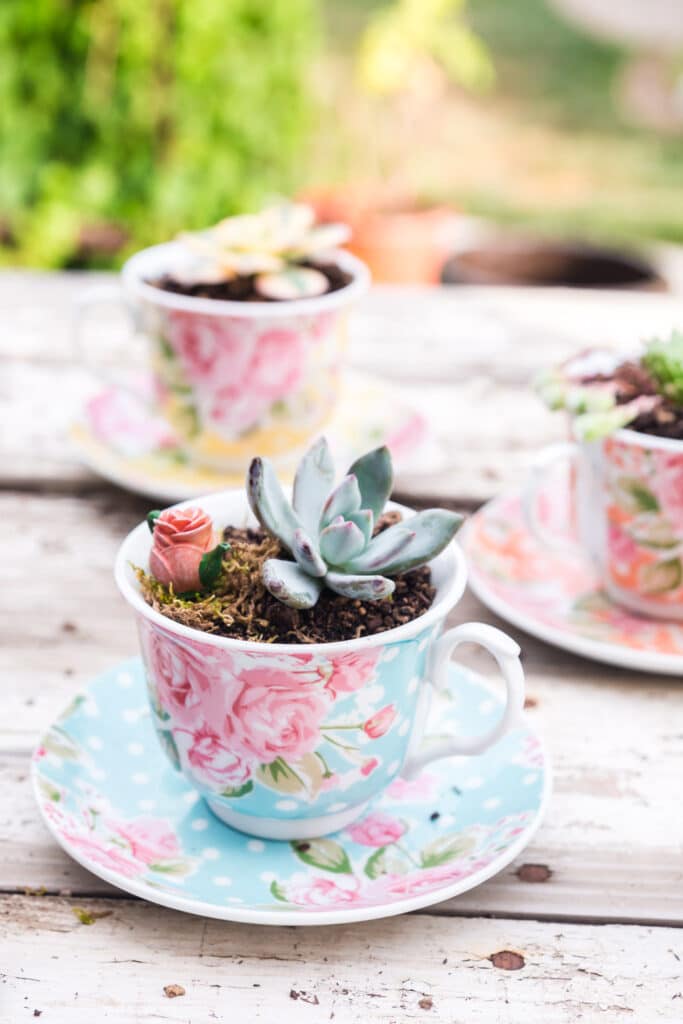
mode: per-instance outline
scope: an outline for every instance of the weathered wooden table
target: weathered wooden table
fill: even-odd
[[[132,623],[111,579],[112,558],[122,536],[145,513],[149,502],[107,485],[77,463],[64,434],[87,384],[69,349],[69,304],[84,282],[83,275],[0,274],[0,446],[2,693],[0,724],[0,883],[3,917],[0,932],[0,1021],[14,1024],[40,1015],[48,1024],[155,1021],[404,1021],[478,1022],[679,1021],[683,1018],[683,823],[683,679],[648,676],[590,663],[523,636],[530,716],[549,744],[555,767],[555,791],[546,821],[518,862],[474,892],[410,916],[330,929],[264,929],[196,918],[132,900],[81,869],[57,848],[40,821],[29,787],[29,754],[43,728],[89,678],[136,650]],[[522,478],[531,450],[559,435],[560,427],[527,392],[528,377],[537,367],[605,334],[626,344],[640,334],[683,323],[683,303],[675,298],[564,293],[379,290],[369,297],[354,321],[353,362],[403,382],[439,418],[445,469],[400,479],[400,494],[416,501],[440,498],[469,509]],[[103,350],[121,342],[122,322],[113,316],[93,329]],[[497,621],[470,596],[455,617]],[[108,912],[89,927],[80,923],[72,908]],[[516,951],[518,970],[505,970],[495,952]],[[170,1000],[162,991],[167,984],[183,985],[186,995]]]

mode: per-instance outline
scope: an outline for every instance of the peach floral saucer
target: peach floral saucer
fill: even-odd
[[[568,544],[551,550],[541,545],[527,527],[522,511],[521,494],[515,491],[492,500],[471,517],[460,535],[468,561],[469,585],[480,600],[499,616],[528,633],[556,646],[591,659],[635,670],[683,676],[683,623],[642,617],[615,604],[601,588],[593,566],[577,545]],[[552,484],[540,495],[539,508],[547,526],[553,534],[572,540],[564,511],[570,506],[567,480],[553,477]]]
[[[142,374],[131,380],[127,388],[112,386],[100,391],[88,400],[78,421],[71,426],[70,437],[82,460],[97,473],[120,486],[147,496],[164,499],[170,503],[210,492],[243,485],[245,468],[239,473],[224,472],[194,464],[185,454],[171,426],[159,415],[149,409],[154,394],[150,376]],[[351,372],[346,375],[339,404],[325,431],[339,465],[352,463],[359,454],[376,445],[386,443],[391,448],[397,475],[416,471],[423,473],[438,470],[442,457],[425,416],[413,407],[402,389],[380,382],[366,374]],[[291,472],[292,478],[298,460],[298,453],[292,460]],[[287,475],[287,466],[279,466],[283,480]]]
[[[141,661],[135,657],[98,677],[51,726],[33,756],[34,791],[45,822],[58,843],[81,865],[120,889],[159,904],[208,917],[270,925],[314,925],[353,922],[395,915],[449,899],[478,885],[508,865],[529,842],[541,821],[550,793],[550,766],[540,740],[525,723],[479,756],[441,759],[410,781],[396,777],[353,824],[332,835],[303,842],[265,841],[237,832],[220,822],[162,751],[151,719]],[[481,677],[453,664],[448,686],[439,692],[431,711],[428,742],[458,724],[460,735],[479,735],[501,711],[501,701]],[[204,770],[219,775],[224,768],[221,745],[207,745],[198,754]],[[388,770],[379,763],[372,771]],[[386,665],[389,689],[391,665]]]

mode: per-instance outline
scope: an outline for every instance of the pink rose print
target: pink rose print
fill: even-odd
[[[200,647],[196,654],[188,642],[181,643],[156,628],[144,625],[140,630],[147,669],[155,686],[161,707],[169,713],[175,725],[192,727],[197,723],[201,713],[209,718],[209,698],[215,698],[217,705],[220,700],[220,678],[214,684],[216,692],[211,693],[212,679],[218,669],[211,655]],[[226,652],[221,652],[222,663],[227,660]],[[220,711],[220,704],[216,710]]]
[[[243,785],[249,778],[251,773],[250,766],[223,742],[216,732],[204,724],[193,733],[186,730],[175,730],[174,733],[180,752],[193,774],[210,786],[222,788],[234,788]]]
[[[347,831],[353,841],[362,845],[374,847],[382,847],[397,842],[405,832],[405,827],[403,823],[385,814],[378,812],[370,815],[349,827]]]
[[[304,374],[306,345],[300,333],[283,329],[271,329],[257,336],[250,361],[239,373],[233,369],[222,384],[214,389],[209,411],[210,419],[230,434],[246,431],[260,422],[274,403],[284,399],[299,388]]]
[[[356,878],[345,878],[344,882],[318,877],[313,878],[303,875],[291,878],[284,888],[288,902],[303,906],[331,906],[356,902],[360,895],[360,884]]]
[[[90,860],[108,870],[131,879],[144,871],[144,865],[125,856],[118,848],[105,846],[103,842],[97,838],[77,833],[71,833],[65,830],[62,834],[71,846],[86,859]]]
[[[188,380],[192,383],[214,390],[232,379],[241,379],[250,361],[253,347],[253,339],[250,326],[233,319],[199,315],[195,313],[173,312],[170,317],[168,328],[169,343],[179,357]]]
[[[387,795],[396,800],[419,801],[432,799],[438,791],[439,778],[435,775],[423,771],[418,777],[410,780],[398,777],[391,782],[386,791]]]
[[[129,822],[108,822],[109,827],[129,844],[133,857],[144,864],[149,865],[178,855],[180,851],[175,834],[163,820],[150,818],[139,818]]]
[[[449,881],[455,881],[471,874],[471,865],[461,866],[447,864],[414,872],[404,875],[382,875],[371,885],[370,890],[372,897],[378,900],[388,897],[414,896],[438,887]]]
[[[165,421],[148,411],[143,398],[138,398],[119,389],[110,389],[97,394],[86,403],[86,414],[88,422],[95,436],[121,453],[133,457],[143,455],[151,451],[173,447],[179,442]]]
[[[367,777],[378,767],[380,762],[377,758],[370,758],[364,761],[360,769],[360,773],[365,777]]]
[[[390,728],[396,717],[396,710],[394,705],[387,705],[366,721],[362,727],[367,736],[373,739],[378,739],[385,735]]]
[[[638,550],[636,545],[630,535],[619,523],[611,522],[608,527],[608,532],[607,543],[610,554],[618,563],[625,564],[629,563],[638,555]]]
[[[242,671],[239,677],[241,688],[232,697],[230,706],[226,710],[223,731],[230,748],[264,763],[270,763],[278,757],[295,760],[314,750],[320,741],[319,727],[330,706],[330,697],[319,684],[302,682],[291,672],[275,668],[262,667]]]
[[[327,683],[327,688],[335,697],[341,694],[350,693],[357,690],[372,679],[381,650],[380,648],[371,648],[357,653],[341,655],[331,659],[332,671]]]
[[[679,455],[662,453],[658,459],[655,480],[656,491],[664,514],[676,531],[680,531],[683,541],[683,458]]]

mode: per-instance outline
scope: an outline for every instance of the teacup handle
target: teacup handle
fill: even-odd
[[[133,311],[126,302],[120,285],[107,284],[93,286],[87,289],[75,300],[72,318],[72,337],[76,357],[80,364],[106,385],[115,386],[128,392],[139,401],[143,401],[137,393],[123,382],[104,370],[100,364],[93,357],[90,349],[85,340],[84,330],[90,310],[100,305],[121,305],[129,317],[132,330],[137,330]]]
[[[572,540],[552,533],[543,527],[538,515],[538,501],[540,492],[548,470],[557,463],[564,460],[573,462],[578,452],[578,445],[573,442],[562,442],[545,447],[534,459],[522,492],[522,511],[526,525],[537,541],[546,548],[558,550],[572,550],[577,546]]]
[[[412,777],[428,763],[445,757],[478,754],[489,748],[505,734],[521,724],[524,701],[524,674],[520,659],[520,647],[514,640],[497,628],[481,623],[465,623],[449,630],[436,642],[432,655],[432,672],[428,685],[434,690],[443,689],[448,685],[449,663],[453,652],[461,643],[476,643],[490,653],[496,661],[506,686],[506,703],[502,714],[496,723],[489,731],[474,737],[454,737],[443,739],[424,750],[418,749],[409,753],[401,774],[405,777]]]

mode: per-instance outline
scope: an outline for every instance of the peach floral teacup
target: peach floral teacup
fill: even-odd
[[[519,723],[523,704],[524,684],[518,645],[500,630],[473,622],[443,631],[445,619],[461,598],[466,582],[465,558],[454,542],[430,563],[437,597],[421,617],[384,633],[341,642],[306,645],[249,642],[203,633],[174,622],[152,609],[142,598],[133,566],[148,568],[152,539],[144,522],[125,539],[116,561],[116,582],[136,614],[154,724],[164,751],[224,822],[250,834],[273,839],[308,839],[343,828],[359,817],[370,800],[400,776],[408,787],[422,767],[437,758],[481,753]],[[506,685],[507,699],[501,719],[484,735],[464,738],[442,735],[421,743],[432,690],[447,683],[449,657],[461,643],[478,643],[495,657]],[[255,525],[243,491],[231,491],[194,500],[220,527]],[[377,839],[391,826],[376,820],[372,837]]]
[[[622,428],[610,436],[597,440],[549,446],[537,458],[525,494],[526,522],[544,545],[565,547],[578,543],[594,563],[607,593],[613,600],[635,612],[658,618],[683,620],[683,441],[653,436]],[[571,461],[573,484],[571,517],[574,521],[577,540],[560,539],[545,528],[539,515],[539,496],[552,464],[567,459]]]
[[[338,290],[315,297],[276,302],[241,302],[192,297],[163,290],[150,283],[179,268],[187,257],[186,247],[172,241],[146,249],[131,257],[122,269],[121,288],[106,286],[91,289],[83,295],[78,306],[77,338],[80,342],[83,315],[91,306],[123,299],[148,344],[155,391],[154,411],[162,414],[179,437],[188,456],[196,462],[219,470],[243,472],[254,451],[290,461],[323,429],[336,406],[345,354],[347,314],[350,306],[369,286],[369,274],[363,262],[343,250],[334,254],[335,261],[350,277],[350,282]],[[83,348],[84,361],[89,362],[87,350]]]

